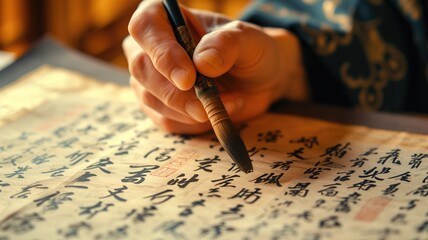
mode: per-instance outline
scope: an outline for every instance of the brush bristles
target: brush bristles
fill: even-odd
[[[242,171],[246,173],[252,172],[253,170],[252,164],[245,146],[236,128],[229,118],[219,122],[213,126],[214,131],[217,137],[221,144],[231,157],[233,161],[237,164]]]

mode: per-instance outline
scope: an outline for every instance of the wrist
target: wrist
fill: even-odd
[[[301,50],[300,41],[294,34],[284,29],[276,28],[264,28],[265,32],[274,40],[276,52],[277,61],[275,61],[277,72],[273,80],[277,83],[274,91],[272,102],[274,102],[282,99],[286,99],[294,101],[308,101],[310,97],[305,71]]]

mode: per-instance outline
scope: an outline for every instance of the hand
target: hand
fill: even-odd
[[[266,111],[272,103],[283,98],[300,101],[308,99],[308,93],[298,39],[291,33],[283,29],[265,28],[239,21],[232,21],[221,15],[209,12],[193,10],[183,7],[182,10],[195,41],[198,42],[192,60],[177,42],[162,3],[158,0],[144,0],[130,20],[129,27],[130,35],[122,42],[131,75],[130,83],[136,94],[142,110],[161,127],[171,132],[195,134],[210,130],[211,128],[202,105],[196,97],[193,88],[197,71],[206,76],[215,78],[221,93],[221,97],[232,120],[236,122],[246,121]]]

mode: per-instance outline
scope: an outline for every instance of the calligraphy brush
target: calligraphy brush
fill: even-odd
[[[221,100],[219,91],[215,84],[213,79],[198,73],[196,79],[194,86],[195,91],[198,98],[204,107],[214,131],[220,143],[234,161],[243,172],[248,173],[253,171],[252,164],[243,142],[236,128],[232,122]],[[186,51],[192,59],[195,48],[195,44],[185,23],[185,21],[178,4],[176,0],[162,0],[168,16],[169,20],[173,28],[176,38],[179,43]]]

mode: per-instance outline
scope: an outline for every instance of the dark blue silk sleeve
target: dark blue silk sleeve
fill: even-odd
[[[357,107],[368,110],[399,111],[411,111],[428,112],[428,67],[427,62],[428,44],[426,39],[427,29],[427,5],[424,0],[262,0],[257,2],[242,16],[243,20],[263,26],[286,28],[296,34],[301,41],[302,50],[307,75],[313,100],[318,102],[353,107]]]

